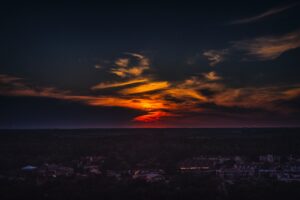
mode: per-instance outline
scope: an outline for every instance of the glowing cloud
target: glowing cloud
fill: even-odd
[[[153,111],[155,112],[150,112],[144,115],[139,116],[134,118],[134,121],[143,122],[152,122],[157,121],[161,119],[163,117],[177,116],[179,116],[171,113],[170,113],[162,111]]]
[[[129,63],[130,60],[127,58],[120,58],[115,61],[115,65],[119,66],[120,67],[127,67]]]
[[[121,90],[119,93],[124,94],[122,95],[135,94],[149,92],[151,92],[157,90],[161,90],[169,87],[171,85],[166,81],[162,81],[164,82],[154,82],[148,83],[138,86]]]
[[[129,99],[118,97],[93,97],[95,98],[86,99],[86,103],[89,105],[96,106],[117,107],[122,107],[140,110],[148,111],[160,109],[167,109],[176,108],[176,106],[169,103],[163,100],[155,100],[144,98],[135,98]]]
[[[281,55],[283,53],[292,49],[294,49],[300,47],[300,31],[296,31],[294,32],[279,36],[272,36],[255,38],[255,39],[241,41],[233,42],[233,47],[239,50],[247,51],[246,52],[247,54],[252,57],[257,58],[260,60],[270,60],[275,59]]]
[[[111,73],[123,78],[128,77],[136,77],[141,75],[144,71],[149,69],[150,65],[150,62],[148,58],[147,57],[140,54],[134,53],[124,53],[130,57],[126,58],[120,58],[115,61],[115,64],[119,67],[117,68],[113,68],[111,71]]]
[[[225,87],[225,85],[223,83],[207,81],[207,80],[200,79],[197,77],[192,77],[186,80],[182,83],[179,84],[179,87],[187,89],[187,88],[196,90],[207,89],[214,91],[220,91],[224,89]]]
[[[148,81],[149,80],[145,78],[143,79],[136,79],[130,80],[123,82],[104,83],[100,83],[96,85],[91,87],[92,90],[96,90],[109,88],[113,88],[126,86],[138,83],[143,83]]]
[[[287,107],[279,107],[275,102],[287,101],[295,99],[300,97],[300,85],[265,87],[257,87],[231,88],[219,82],[212,82],[217,75],[213,73],[209,73],[201,79],[198,77],[192,77],[182,82],[169,84],[171,83],[164,81],[151,82],[149,79],[135,79],[124,82],[110,83],[101,83],[91,88],[94,89],[101,89],[113,87],[115,88],[122,87],[128,87],[130,88],[120,89],[108,96],[82,95],[76,95],[69,91],[60,90],[50,87],[35,87],[27,83],[21,78],[5,75],[0,75],[0,95],[13,96],[22,96],[41,97],[57,99],[68,101],[74,101],[92,106],[113,107],[127,108],[146,112],[146,114],[135,117],[133,121],[142,122],[153,122],[165,117],[182,117],[184,113],[200,113],[206,109],[200,106],[204,104],[212,104],[218,106],[227,107],[254,108],[273,112],[288,113],[295,112]],[[208,96],[201,93],[202,89],[213,91],[213,95]],[[132,84],[142,84],[134,87],[131,87]]]
[[[222,78],[220,76],[219,77],[215,71],[212,71],[208,73],[204,73],[202,74],[207,80],[212,81],[221,80]]]
[[[191,98],[196,99],[202,101],[207,101],[207,98],[195,90],[193,89],[178,88],[175,88],[164,91],[165,96],[166,95],[169,95],[178,99],[184,99]]]
[[[266,87],[254,88],[250,87],[242,88],[229,88],[217,94],[211,101],[218,105],[230,107],[256,108],[259,108],[265,110],[281,112],[290,112],[290,110],[283,108],[278,107],[275,102],[283,100],[289,100],[295,98],[300,97],[300,92],[299,85],[293,86],[288,87],[284,86],[270,87]]]

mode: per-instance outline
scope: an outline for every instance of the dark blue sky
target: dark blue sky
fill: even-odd
[[[189,1],[168,2],[150,1],[103,1],[99,2],[75,1],[70,2],[54,1],[26,2],[22,3],[10,2],[2,3],[0,10],[1,22],[0,43],[0,107],[1,113],[0,128],[113,127],[187,127],[298,126],[300,121],[299,103],[300,95],[299,69],[300,51],[300,1],[263,1],[246,1],[205,1],[201,2]]]

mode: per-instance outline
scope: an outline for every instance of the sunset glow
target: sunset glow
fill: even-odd
[[[172,127],[177,126],[202,127],[229,126],[243,126],[270,125],[295,126],[299,124],[300,75],[299,66],[300,30],[297,15],[298,4],[277,5],[273,7],[267,3],[249,10],[235,9],[235,4],[218,10],[216,5],[205,7],[186,4],[177,6],[181,13],[169,6],[165,8],[141,3],[134,6],[117,6],[113,4],[106,9],[98,10],[98,5],[94,7],[87,6],[82,15],[74,11],[83,9],[76,4],[72,5],[77,9],[63,8],[53,19],[52,12],[35,10],[29,11],[24,7],[13,8],[21,12],[20,17],[14,18],[15,11],[7,12],[7,23],[3,24],[2,39],[2,54],[0,76],[0,99],[2,97],[3,127],[28,125],[22,122],[28,120],[30,125],[40,120],[41,127],[54,126],[65,121],[76,121],[76,126],[115,127],[142,127],[145,122],[150,127]],[[24,118],[19,113],[37,113],[31,118]],[[62,109],[65,116],[58,114]]]

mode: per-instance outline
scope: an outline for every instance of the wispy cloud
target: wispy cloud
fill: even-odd
[[[213,71],[206,73],[202,73],[202,74],[207,80],[212,81],[221,80],[222,78],[223,77],[218,76],[216,72],[214,71]]]
[[[116,82],[110,83],[112,82],[103,82],[95,85],[90,88],[93,90],[97,90],[110,88],[114,88],[126,86],[135,84],[139,83],[143,83],[148,81],[147,77],[142,79],[134,79],[126,81],[120,82]]]
[[[177,106],[173,103],[173,104],[166,101],[162,99],[152,99],[140,97],[133,97],[129,98],[112,96],[105,96],[103,97],[90,97],[92,98],[86,100],[85,103],[92,106],[114,107],[128,108],[147,112],[151,112],[155,110],[162,110],[164,109],[169,110],[176,109]]]
[[[296,3],[281,7],[277,7],[271,8],[271,9],[257,15],[251,17],[245,18],[240,19],[232,21],[228,23],[230,25],[243,24],[255,22],[268,17],[273,15],[278,14],[282,12],[292,8],[298,5],[299,5],[299,3]]]
[[[230,42],[231,45],[227,48],[222,50],[212,50],[206,51],[202,54],[210,61],[210,66],[214,66],[221,62],[225,60],[225,57],[232,59],[233,54],[235,57],[235,59],[248,60],[273,60],[277,58],[284,53],[290,50],[295,49],[300,47],[300,29],[292,32],[280,35],[272,35],[253,38],[244,40],[234,41]]]
[[[98,64],[94,65],[94,68],[97,69],[101,69],[103,67],[101,66],[103,65]]]
[[[129,61],[129,58],[120,58],[115,61],[115,65],[119,66],[120,67],[127,67],[129,63],[130,59]]]
[[[152,122],[160,120],[163,117],[173,117],[175,116],[176,117],[180,115],[175,114],[162,111],[153,111],[155,112],[150,112],[144,115],[139,116],[135,118],[134,117],[134,121],[145,122]]]
[[[74,101],[92,106],[109,107],[118,107],[139,110],[143,112],[140,116],[136,116],[133,120],[137,122],[151,122],[159,120],[163,118],[181,118],[207,111],[212,108],[205,107],[206,104],[229,108],[258,109],[270,112],[291,113],[296,111],[288,107],[278,106],[278,102],[287,102],[300,97],[300,85],[278,86],[267,87],[263,86],[259,87],[249,87],[233,88],[225,84],[216,72],[212,71],[201,76],[195,76],[179,82],[158,81],[148,78],[134,79],[126,81],[107,83],[101,83],[91,88],[94,89],[115,88],[115,91],[107,95],[86,95],[76,94],[70,91],[49,87],[35,86],[26,82],[24,79],[7,75],[0,75],[0,95],[11,96],[22,96],[51,98],[66,101]],[[204,91],[210,91],[210,95],[203,92]],[[132,85],[137,83],[137,87]]]
[[[160,82],[152,82],[141,85],[134,87],[124,89],[119,92],[122,94],[126,94],[124,95],[132,94],[136,94],[141,93],[150,92],[158,90],[161,90],[169,87],[170,85],[167,81],[164,81]]]
[[[20,83],[19,81],[23,80],[22,79],[22,78],[11,76],[4,74],[0,74],[0,83],[3,84],[7,84],[11,83],[13,84]]]
[[[132,56],[137,58],[141,60],[147,58],[143,55],[138,53],[126,52],[124,54]]]
[[[83,103],[89,105],[94,106],[117,107],[131,108],[132,109],[148,111],[163,109],[167,109],[176,108],[176,104],[168,103],[162,99],[158,99],[144,98],[140,96],[122,97],[118,95],[103,96],[85,95],[77,95],[72,93],[71,91],[61,90],[51,87],[36,87],[31,85],[27,83],[21,78],[11,76],[7,75],[0,75],[0,95],[9,96],[16,96],[39,97],[50,98],[63,100],[70,101],[75,101]]]
[[[228,88],[214,96],[212,100],[216,105],[231,107],[252,108],[257,108],[270,111],[276,112],[287,113],[296,111],[285,107],[278,107],[276,102],[283,101],[287,101],[296,98],[300,98],[300,91],[299,89],[300,85],[292,85],[290,86],[283,86],[263,87],[255,88],[251,87],[239,88]]]
[[[209,65],[213,67],[222,62],[225,60],[225,56],[228,52],[228,50],[226,49],[222,50],[211,50],[205,51],[203,52],[203,56],[207,58],[209,62]]]
[[[260,60],[270,60],[275,59],[281,55],[283,53],[289,50],[294,49],[300,47],[300,31],[297,31],[278,36],[274,36],[260,37],[248,40],[245,40],[233,42],[233,48],[239,50],[246,51],[247,55]]]
[[[126,53],[124,54],[128,56],[127,58],[119,58],[114,62],[117,67],[112,69],[111,68],[111,73],[116,75],[122,78],[129,77],[136,77],[142,75],[144,71],[149,69],[150,67],[150,63],[149,58],[143,55],[135,53]]]
[[[207,101],[207,97],[203,95],[198,91],[194,88],[171,88],[161,93],[166,96],[168,96],[166,95],[173,97],[174,99],[183,100],[185,101],[189,99],[190,100],[192,99],[203,102],[203,101]]]

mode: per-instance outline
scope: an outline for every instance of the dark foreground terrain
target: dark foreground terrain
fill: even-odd
[[[99,130],[89,129],[85,130],[0,130],[0,199],[40,199],[144,199],[223,199],[242,200],[293,199],[300,199],[300,129],[103,129]]]

